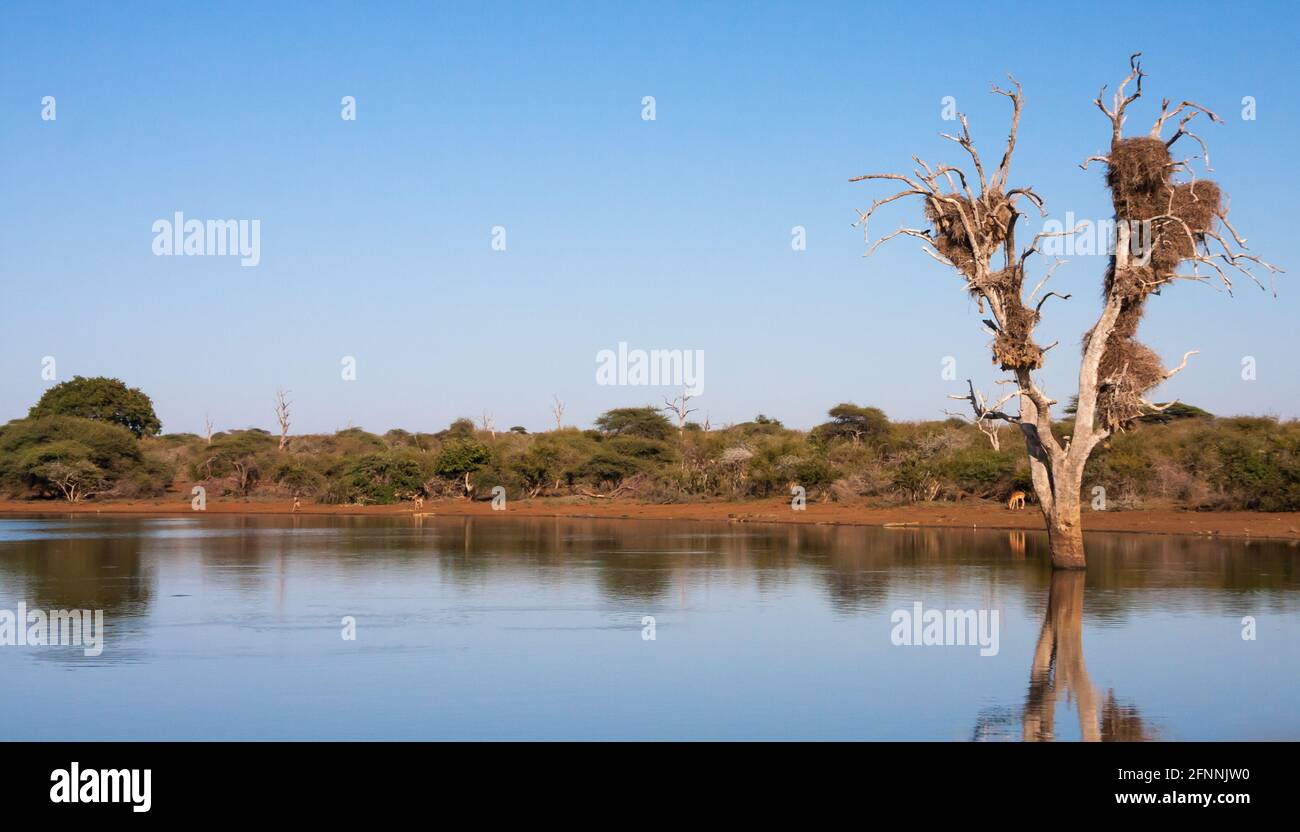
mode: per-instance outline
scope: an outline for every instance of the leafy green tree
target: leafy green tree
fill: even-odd
[[[597,418],[594,425],[603,433],[608,435],[638,437],[648,439],[665,440],[673,434],[674,428],[668,419],[656,408],[652,406],[611,409]]]
[[[121,479],[147,468],[139,443],[127,429],[114,424],[67,416],[49,416],[12,421],[0,428],[0,483],[9,491],[33,493],[42,497],[59,496],[75,501],[112,487]]]
[[[510,467],[523,484],[529,498],[535,497],[544,488],[553,483],[559,484],[564,468],[559,447],[553,443],[544,444],[540,442],[530,447],[523,453],[511,460]]]
[[[443,478],[455,481],[460,480],[467,495],[474,491],[470,476],[487,464],[491,458],[490,448],[474,440],[462,439],[447,442],[435,462],[434,473]]]
[[[112,423],[124,427],[137,437],[157,435],[161,430],[161,424],[155,413],[150,398],[137,388],[128,388],[120,379],[76,376],[70,380],[51,387],[29,411],[28,418],[38,418],[48,416],[69,416]]]
[[[232,492],[246,497],[262,479],[263,472],[273,461],[278,439],[267,432],[258,428],[215,435],[211,443],[203,446],[199,454],[190,464],[191,475],[196,479],[203,480],[229,478]]]
[[[581,465],[576,472],[579,478],[587,480],[599,486],[608,484],[617,486],[624,479],[644,470],[645,464],[640,460],[610,449],[600,449]]]
[[[334,498],[342,502],[365,504],[391,504],[423,493],[428,473],[423,457],[416,452],[404,450],[395,450],[366,455],[354,461],[340,478],[336,488],[331,492]]]
[[[814,431],[820,439],[851,439],[855,445],[865,442],[869,443],[876,442],[887,437],[890,431],[890,423],[886,414],[878,408],[857,406],[851,403],[841,403],[830,409],[828,413],[832,420],[817,427]]]
[[[447,429],[436,434],[439,439],[464,440],[474,439],[476,430],[473,421],[467,418],[462,417],[455,420],[451,423]]]

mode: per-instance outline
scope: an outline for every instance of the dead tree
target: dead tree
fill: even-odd
[[[482,415],[481,420],[481,429],[490,433],[491,437],[495,440],[496,432],[494,420],[491,414],[485,410]]]
[[[284,452],[288,443],[288,433],[290,425],[290,408],[292,403],[287,398],[288,391],[278,388],[276,396],[276,415],[280,428],[279,450]]]
[[[553,394],[552,412],[554,417],[557,431],[562,430],[562,419],[565,409],[565,404],[557,396]]]
[[[690,400],[694,397],[684,390],[682,394],[670,400],[665,397],[665,406],[661,409],[672,413],[676,415],[679,432],[679,435],[683,433],[687,416],[691,413],[696,411],[696,409],[687,407]]]
[[[944,135],[968,154],[974,175],[952,165],[931,166],[915,156],[913,174],[883,173],[855,177],[850,182],[882,180],[901,183],[903,189],[874,201],[857,220],[869,244],[868,221],[879,207],[913,196],[922,199],[926,228],[901,227],[870,244],[868,256],[882,243],[899,235],[920,238],[926,254],[955,269],[983,313],[987,305],[993,363],[1010,374],[1011,391],[991,403],[968,382],[968,393],[956,397],[970,402],[976,423],[997,445],[996,423],[1017,425],[1026,442],[1033,484],[1046,524],[1054,567],[1084,568],[1085,558],[1080,520],[1082,479],[1086,459],[1101,442],[1142,415],[1163,409],[1145,399],[1147,392],[1185,367],[1190,349],[1176,368],[1166,371],[1157,355],[1134,339],[1146,299],[1174,280],[1219,281],[1231,293],[1235,271],[1264,288],[1251,269],[1266,269],[1270,277],[1280,269],[1245,251],[1246,242],[1227,220],[1226,201],[1215,183],[1193,176],[1190,157],[1176,161],[1170,151],[1182,136],[1196,141],[1210,170],[1204,142],[1186,128],[1197,116],[1220,123],[1214,112],[1187,100],[1172,109],[1166,99],[1148,135],[1125,138],[1122,133],[1127,108],[1141,96],[1143,76],[1136,54],[1130,59],[1130,71],[1107,106],[1101,93],[1094,102],[1110,121],[1110,152],[1087,160],[1104,162],[1115,214],[1114,251],[1103,279],[1103,308],[1096,323],[1084,336],[1073,434],[1059,439],[1053,432],[1051,408],[1057,401],[1047,396],[1033,377],[1054,343],[1041,347],[1032,336],[1048,298],[1068,299],[1070,295],[1051,292],[1038,296],[1053,273],[1050,268],[1026,297],[1024,288],[1026,262],[1044,239],[1076,234],[1081,228],[1036,233],[1028,247],[1017,252],[1015,230],[1021,207],[1028,203],[1046,217],[1044,203],[1031,187],[1010,187],[1009,171],[1023,105],[1021,86],[1011,77],[1012,89],[992,88],[1012,102],[1010,133],[1000,163],[988,173],[973,143],[965,116],[959,116],[960,135]],[[1179,118],[1177,130],[1166,140],[1162,135],[1164,125]],[[1014,398],[1019,404],[1017,414],[1000,410]],[[1175,172],[1190,178],[1176,183]],[[1190,263],[1190,273],[1178,271]]]
[[[205,433],[206,443],[210,445],[212,440],[213,430],[213,424],[209,416],[205,415]]]

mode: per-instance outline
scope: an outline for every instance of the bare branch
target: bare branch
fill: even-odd
[[[1199,354],[1199,350],[1190,350],[1185,353],[1180,364],[1176,367],[1169,371],[1164,375],[1164,379],[1167,380],[1185,368],[1191,355]]]
[[[1171,112],[1167,110],[1171,100],[1166,98],[1162,102],[1161,112],[1149,134],[1151,138],[1160,138],[1164,124],[1169,120],[1175,118],[1184,110],[1189,108],[1194,110],[1180,122],[1180,128],[1198,114],[1203,112],[1213,123],[1224,123],[1222,119],[1209,109],[1190,101],[1184,101]],[[1173,139],[1168,143],[1172,144]]]
[[[1013,106],[1013,114],[1006,149],[994,177],[993,186],[1000,190],[1005,190],[1012,153],[1015,146],[1019,122],[1023,105],[1023,96],[1020,83],[1012,76],[1008,74],[1009,79],[1015,87],[1014,92],[1002,89],[994,85],[992,89],[994,93],[1004,95],[1011,99]]]
[[[1073,296],[1068,293],[1063,294],[1052,291],[1044,295],[1038,302],[1035,308],[1036,313],[1040,312],[1043,305],[1050,297],[1055,296],[1059,297],[1063,300],[1068,300]]]
[[[1044,276],[1035,286],[1024,303],[1032,302],[1039,290],[1043,288],[1053,275],[1056,269],[1069,261],[1057,257],[1054,262],[1048,269]],[[1022,269],[1023,267],[1023,258],[1022,260]]]
[[[1142,52],[1136,52],[1130,58],[1131,73],[1122,81],[1112,99],[1112,108],[1107,109],[1101,98],[1106,89],[1104,85],[1094,102],[1102,112],[1108,116],[1112,123],[1112,145],[1121,140],[1126,108],[1140,97],[1142,92],[1142,80],[1145,76],[1140,67],[1140,63],[1137,59],[1141,56]],[[1128,85],[1136,79],[1136,88],[1134,93],[1126,97],[1124,92]]]

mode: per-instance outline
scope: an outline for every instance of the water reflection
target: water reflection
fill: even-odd
[[[1053,572],[1050,584],[1047,611],[1034,653],[1024,711],[1023,736],[1024,741],[1049,741],[1055,738],[1054,719],[1058,700],[1063,697],[1074,702],[1081,736],[1084,741],[1144,740],[1149,738],[1142,720],[1135,707],[1120,705],[1110,690],[1099,714],[1098,695],[1088,674],[1083,647],[1083,613],[1086,576],[1083,572]]]
[[[106,736],[103,726],[60,723],[53,706],[70,694],[42,666],[79,672],[127,667],[122,675],[94,677],[95,689],[121,699],[120,728],[125,738],[211,737],[210,712],[229,710],[241,737],[426,736],[937,738],[1089,740],[1300,736],[1294,706],[1300,662],[1292,648],[1300,591],[1294,546],[1155,536],[1093,536],[1088,573],[1051,573],[1043,535],[1028,532],[531,518],[213,517],[209,518],[82,518],[0,520],[0,606],[105,609],[111,645],[94,665],[70,651],[0,651],[0,674],[22,681],[31,697],[24,722],[0,725],[0,737]],[[888,642],[890,612],[918,600],[930,608],[997,608],[1004,626],[1001,655],[985,659],[959,648],[898,649]],[[1268,637],[1249,645],[1236,638],[1237,620],[1259,616]],[[354,645],[340,642],[337,623],[344,614],[357,617],[362,636]],[[659,620],[659,638],[650,647],[638,637],[642,615]],[[209,702],[192,713],[176,708],[188,695]],[[142,715],[168,713],[164,726]]]

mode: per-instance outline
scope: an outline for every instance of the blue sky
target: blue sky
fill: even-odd
[[[344,428],[437,430],[457,416],[491,412],[498,426],[547,427],[552,393],[567,401],[566,422],[585,426],[606,408],[661,401],[672,389],[596,385],[596,352],[618,346],[705,351],[705,394],[693,403],[717,425],[763,412],[804,428],[841,400],[881,406],[894,418],[940,418],[963,385],[940,377],[944,356],[956,358],[958,377],[995,389],[979,313],[950,272],[900,238],[866,260],[855,212],[886,191],[846,181],[864,172],[910,169],[910,156],[960,163],[960,150],[939,137],[943,96],[955,97],[986,157],[1000,156],[1009,106],[987,89],[1014,72],[1028,97],[1011,179],[1044,195],[1053,217],[1110,215],[1101,171],[1078,163],[1107,146],[1109,125],[1091,103],[1102,83],[1116,84],[1139,48],[1149,78],[1129,125],[1145,133],[1162,96],[1193,99],[1222,112],[1227,123],[1201,129],[1237,225],[1256,252],[1296,271],[1282,207],[1296,201],[1296,8],[1149,3],[1133,26],[1134,5],[1100,3],[1065,15],[1040,6],[944,4],[680,4],[640,10],[612,4],[443,5],[388,3],[111,4],[6,2],[0,12],[0,420],[21,417],[46,387],[41,358],[53,355],[59,375],[114,375],[150,393],[167,431],[272,425],[275,388],[292,390],[296,432]],[[1282,275],[1277,298],[1241,283],[1234,297],[1189,282],[1155,297],[1139,336],[1173,365],[1188,348],[1202,353],[1160,392],[1223,413],[1297,415],[1300,306],[1292,279]],[[1060,340],[1041,379],[1049,394],[1064,401],[1074,388],[1079,336],[1097,316],[1103,258],[1083,256],[1059,269],[1052,286],[1074,298],[1049,304],[1039,340]],[[261,265],[244,269],[234,257],[154,257],[151,224],[178,211],[189,217],[260,219]],[[919,219],[917,204],[878,215],[877,234]],[[807,251],[791,250],[791,227],[807,228]],[[342,356],[357,358],[357,381],[340,378]],[[340,119],[342,96],[357,98],[357,120]],[[40,119],[42,97],[56,97],[57,121]],[[492,227],[506,227],[507,251],[491,249]],[[1255,357],[1257,380],[1241,379],[1242,357]],[[1241,119],[1241,98],[1256,98],[1257,119]],[[656,97],[656,120],[640,118],[645,95]],[[1168,35],[1156,37],[1154,20],[1175,22]]]

